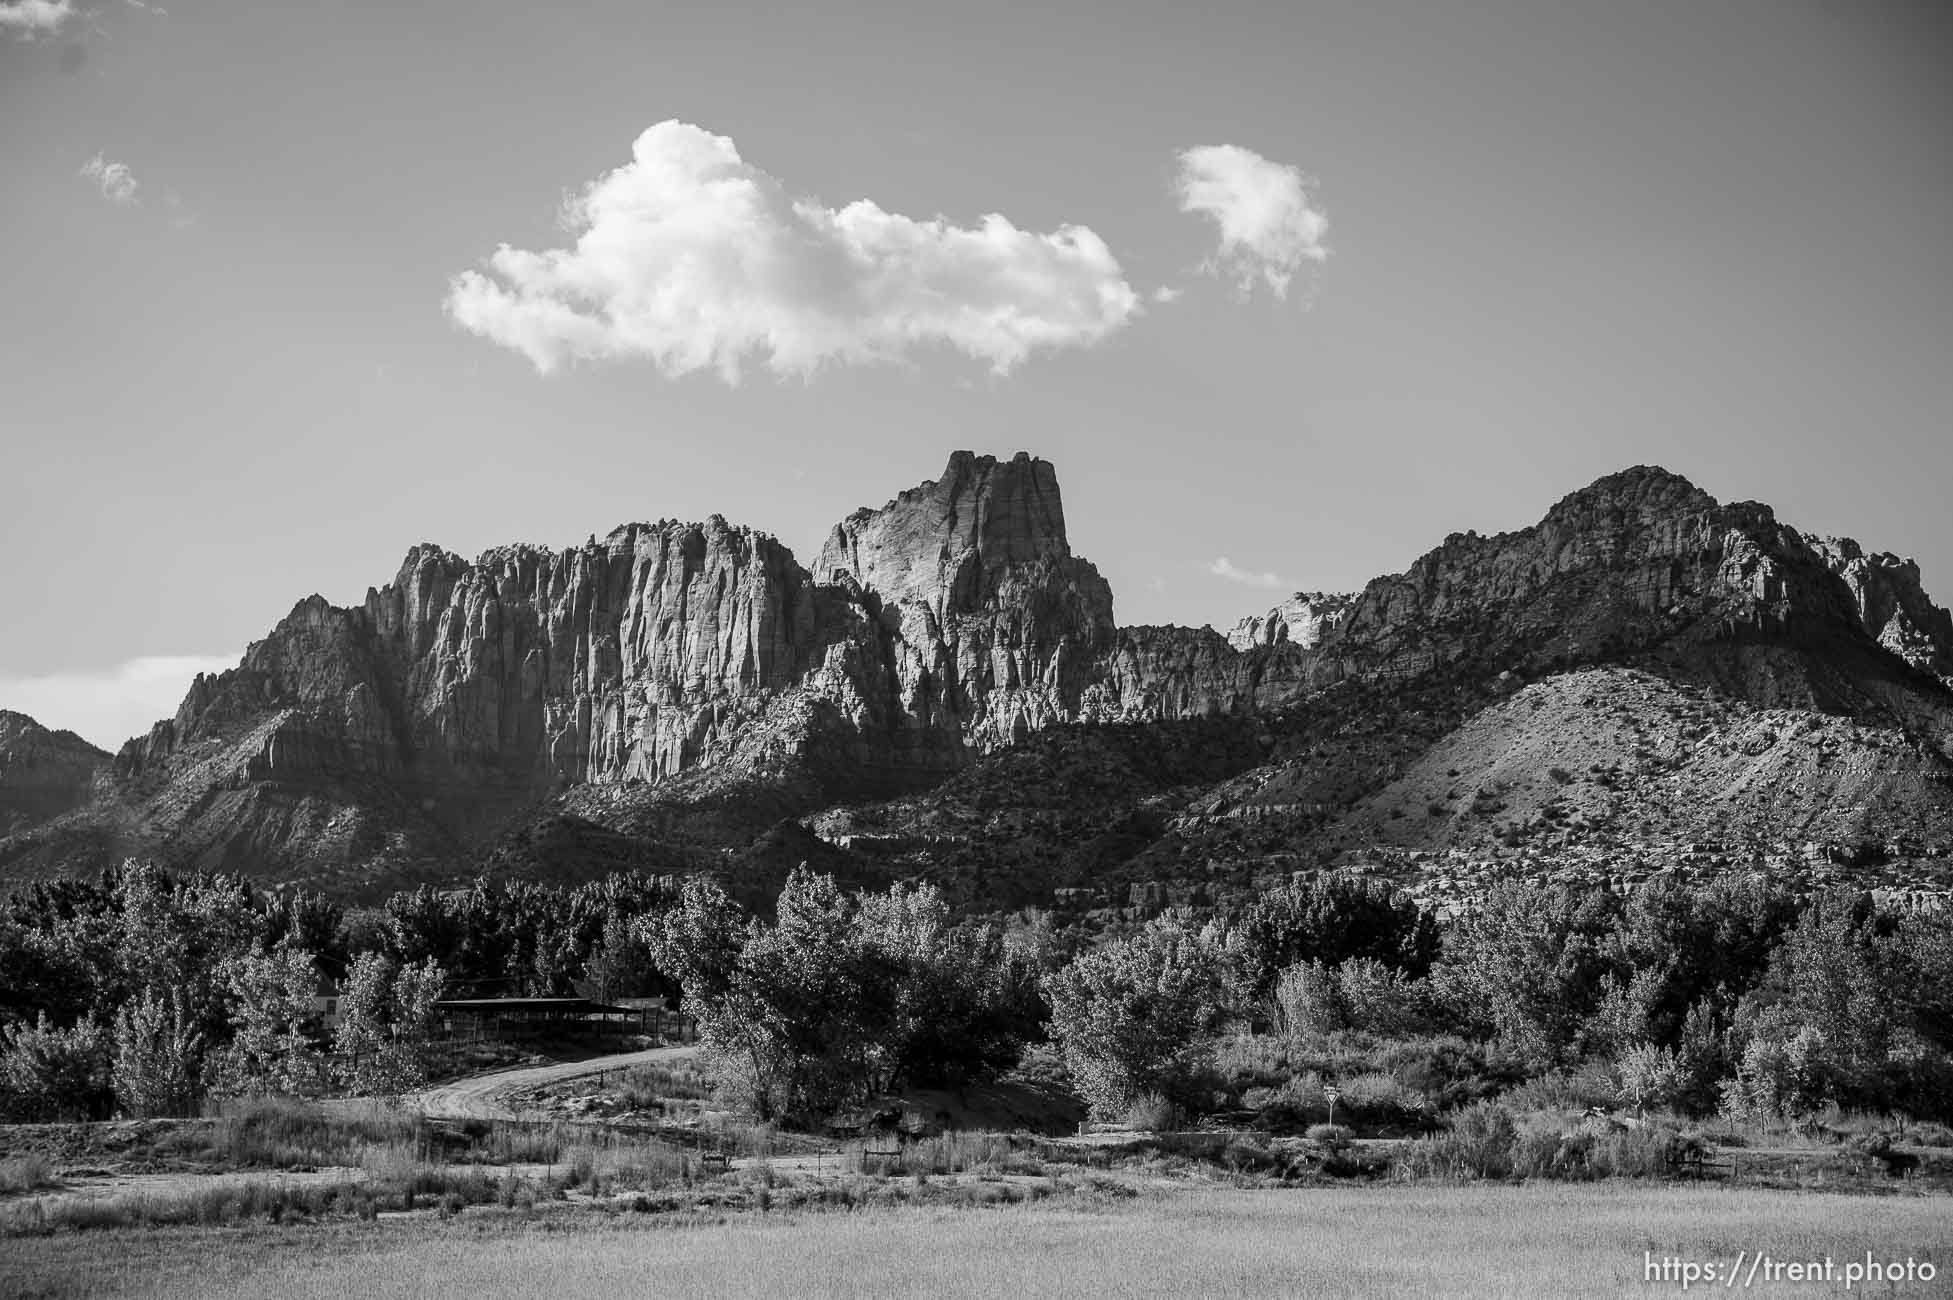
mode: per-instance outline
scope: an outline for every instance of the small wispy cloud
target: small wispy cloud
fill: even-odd
[[[1232,280],[1244,297],[1259,283],[1265,283],[1278,298],[1285,298],[1293,278],[1307,265],[1326,261],[1327,216],[1312,200],[1309,180],[1298,168],[1274,162],[1247,148],[1225,144],[1190,148],[1180,154],[1176,188],[1181,211],[1210,217],[1218,228],[1219,246],[1202,265],[1206,272]]]
[[[0,0],[0,32],[21,40],[33,40],[54,35],[80,14],[72,0]]]
[[[1211,574],[1241,585],[1274,590],[1292,590],[1295,586],[1288,579],[1272,572],[1255,572],[1242,569],[1225,556],[1221,556],[1209,563],[1206,570]]]
[[[1170,304],[1182,296],[1184,290],[1171,286],[1160,286],[1154,290],[1151,296],[1153,301],[1160,304]]]
[[[78,174],[96,184],[104,198],[114,203],[125,205],[134,204],[140,183],[126,164],[108,160],[99,152],[82,165]]]
[[[669,378],[708,369],[735,384],[745,363],[757,360],[779,375],[809,376],[823,364],[899,361],[925,345],[949,346],[1005,374],[1036,351],[1094,346],[1124,326],[1143,309],[1105,241],[1088,227],[1070,225],[1045,233],[1021,229],[997,213],[969,226],[887,212],[867,199],[837,209],[791,193],[782,181],[743,160],[732,140],[675,120],[652,125],[635,140],[631,161],[600,177],[566,202],[562,216],[574,246],[533,252],[504,245],[480,268],[454,276],[444,305],[451,319],[469,331],[523,354],[544,374],[575,360],[647,359]]]
[[[101,670],[35,675],[0,675],[0,707],[27,714],[48,728],[71,730],[111,753],[125,740],[146,733],[156,720],[173,717],[197,673],[218,673],[239,664],[239,655],[142,656]]]

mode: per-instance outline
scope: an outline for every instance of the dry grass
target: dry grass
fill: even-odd
[[[1729,1261],[1740,1251],[1768,1250],[1781,1258],[1944,1255],[1947,1202],[1939,1198],[1861,1198],[1602,1184],[1596,1185],[1353,1188],[1300,1191],[1187,1191],[1083,1210],[1050,1201],[983,1212],[921,1208],[752,1216],[676,1228],[656,1217],[464,1217],[454,1221],[38,1238],[9,1242],[11,1293],[51,1300],[86,1294],[178,1298],[359,1296],[468,1300],[507,1295],[564,1294],[595,1300],[658,1294],[770,1297],[784,1295],[1295,1296],[1645,1296],[1673,1289],[1644,1280],[1644,1252]],[[1752,1296],[1814,1294],[1807,1285],[1745,1289]]]

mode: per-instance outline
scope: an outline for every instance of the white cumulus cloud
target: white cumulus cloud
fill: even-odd
[[[1210,217],[1218,227],[1219,245],[1202,269],[1232,280],[1244,296],[1259,282],[1263,282],[1280,298],[1285,298],[1292,279],[1307,264],[1325,262],[1329,252],[1322,242],[1328,230],[1328,217],[1312,200],[1309,180],[1298,168],[1274,162],[1247,148],[1224,144],[1187,149],[1180,154],[1176,186],[1181,211]]]
[[[71,0],[0,0],[0,32],[9,33],[19,39],[31,40],[56,33],[78,13]]]
[[[126,739],[147,733],[155,721],[174,716],[197,673],[215,673],[238,666],[241,655],[142,656],[99,671],[81,671],[39,675],[0,675],[0,707],[31,716],[47,728],[72,730],[97,746],[113,753]]]
[[[107,160],[99,153],[82,165],[78,174],[94,182],[104,197],[117,204],[133,204],[140,184],[127,164]]]
[[[1242,569],[1225,556],[1221,556],[1207,565],[1207,571],[1214,575],[1242,585],[1270,589],[1293,590],[1293,585],[1288,579],[1272,572],[1254,572]]]
[[[1004,373],[1038,349],[1091,346],[1116,331],[1142,309],[1107,244],[1089,228],[1069,224],[1047,234],[1022,229],[996,213],[971,226],[909,218],[862,199],[837,209],[791,194],[780,180],[741,159],[732,140],[675,120],[647,128],[635,141],[632,160],[600,177],[567,203],[565,217],[575,245],[535,252],[502,245],[481,268],[453,277],[445,309],[462,328],[522,353],[545,374],[572,360],[647,359],[669,378],[709,369],[733,384],[748,360],[760,360],[778,375],[808,375],[824,363],[893,361],[924,345],[948,345]]]

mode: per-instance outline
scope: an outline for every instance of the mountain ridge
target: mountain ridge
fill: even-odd
[[[231,670],[197,678],[176,713],[90,769],[87,796],[15,814],[0,845],[0,875],[80,868],[123,851],[360,891],[390,881],[447,878],[498,852],[526,818],[561,816],[698,850],[825,807],[917,792],[1053,727],[1258,718],[1301,707],[1338,684],[1451,680],[1481,708],[1505,692],[1489,684],[1611,663],[1649,669],[1765,707],[1828,710],[1886,723],[1944,755],[1953,736],[1953,619],[1924,593],[1917,565],[1844,539],[1808,539],[1758,502],[1723,503],[1661,467],[1633,466],[1561,497],[1534,526],[1489,536],[1455,532],[1407,568],[1345,596],[1303,592],[1224,635],[1210,628],[1118,627],[1105,578],[1071,550],[1055,468],[1023,452],[1008,460],[957,451],[941,476],[837,522],[810,571],[770,534],[723,520],[623,525],[578,547],[501,546],[470,561],[428,542],[411,547],[392,581],[351,607],[308,596]]]

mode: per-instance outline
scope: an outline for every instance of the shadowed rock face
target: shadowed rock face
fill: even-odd
[[[432,545],[412,549],[392,582],[349,609],[308,597],[231,671],[197,679],[175,716],[124,746],[94,803],[75,809],[102,758],[31,737],[0,772],[0,791],[16,810],[0,864],[91,866],[76,856],[147,852],[180,864],[314,877],[385,862],[396,873],[452,871],[504,827],[569,791],[582,815],[628,823],[639,789],[783,790],[832,803],[930,783],[987,751],[1058,723],[1239,716],[1281,707],[1347,678],[1389,683],[1437,671],[1533,673],[1638,654],[1725,678],[1761,704],[1816,696],[1926,711],[1953,733],[1941,683],[1953,661],[1953,622],[1923,594],[1915,565],[1841,541],[1811,542],[1757,503],[1721,504],[1676,475],[1644,466],[1605,478],[1557,503],[1537,526],[1493,537],[1453,535],[1402,574],[1376,579],[1358,596],[1301,595],[1225,637],[1210,629],[1115,628],[1110,588],[1092,564],[1071,554],[1054,468],[1023,453],[1008,461],[956,452],[941,477],[837,523],[810,574],[771,536],[724,522],[634,524],[565,551],[511,545],[468,561]]]
[[[51,731],[26,715],[0,709],[0,836],[55,816],[85,802],[91,796],[96,775],[106,769],[110,756],[68,731]]]

